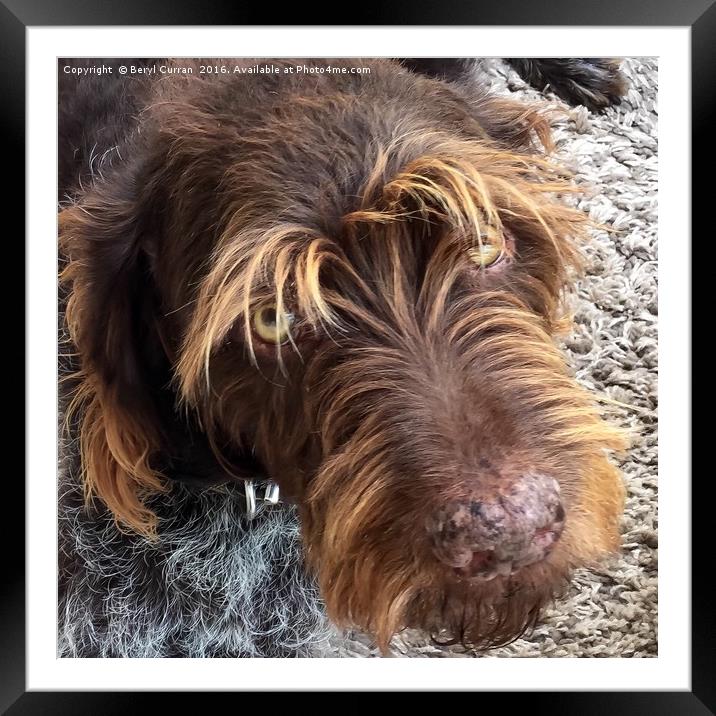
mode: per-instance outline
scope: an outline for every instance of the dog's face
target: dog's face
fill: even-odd
[[[472,105],[456,90],[383,61],[374,63],[370,78],[270,79],[164,80],[149,91],[146,109],[125,163],[60,216],[69,292],[68,323],[83,364],[78,399],[86,401],[82,438],[87,484],[126,526],[149,533],[155,528],[147,496],[165,488],[186,432],[209,443],[220,471],[240,473],[247,460],[262,469],[299,506],[308,564],[316,573],[329,614],[337,622],[366,628],[385,646],[392,633],[406,625],[448,631],[479,646],[501,643],[523,632],[572,570],[616,547],[623,488],[604,451],[620,446],[619,436],[599,419],[588,394],[575,383],[554,343],[561,292],[579,260],[575,245],[586,221],[552,196],[571,189],[561,174],[529,147],[534,132],[546,139],[544,120],[525,107],[487,97]]]

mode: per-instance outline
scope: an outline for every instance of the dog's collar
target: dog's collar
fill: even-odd
[[[261,510],[264,505],[275,505],[279,503],[279,496],[280,492],[279,487],[276,483],[268,480],[244,480],[244,486],[245,508],[245,515],[248,520],[253,520]]]

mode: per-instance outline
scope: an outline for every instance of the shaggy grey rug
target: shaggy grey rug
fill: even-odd
[[[586,274],[572,302],[576,324],[564,347],[583,385],[616,403],[604,403],[604,415],[631,432],[632,445],[621,461],[628,494],[623,526],[623,552],[596,571],[581,571],[574,576],[569,593],[546,612],[538,628],[526,638],[482,655],[457,647],[437,647],[425,636],[410,631],[393,638],[393,656],[458,657],[490,656],[547,657],[652,657],[657,655],[657,213],[657,117],[658,70],[656,59],[628,58],[621,64],[630,88],[620,106],[595,116],[582,107],[571,109],[547,93],[548,104],[569,110],[569,116],[554,123],[557,157],[575,173],[577,183],[590,193],[578,203],[595,220],[611,227],[616,232],[596,234],[586,251],[589,260]],[[487,60],[482,69],[490,78],[495,92],[530,102],[545,100],[502,62]],[[335,644],[334,656],[378,656],[368,639],[351,633],[345,642]]]

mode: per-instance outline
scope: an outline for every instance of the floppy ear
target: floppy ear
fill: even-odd
[[[100,184],[78,204],[61,211],[59,218],[60,257],[64,265],[60,280],[67,293],[66,324],[79,361],[78,385],[72,398],[70,410],[80,409],[80,445],[86,497],[98,496],[113,513],[119,524],[149,536],[156,533],[156,515],[144,504],[149,495],[166,490],[166,482],[153,461],[166,438],[167,404],[166,387],[170,378],[170,367],[156,329],[157,299],[144,244],[149,226],[132,177],[119,171],[110,183]]]

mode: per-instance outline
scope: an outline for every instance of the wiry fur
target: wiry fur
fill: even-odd
[[[285,507],[264,510],[250,525],[245,521],[243,497],[236,489],[211,490],[178,485],[169,493],[150,502],[160,519],[161,543],[142,540],[117,530],[112,515],[96,503],[88,512],[69,460],[60,472],[59,558],[60,577],[58,655],[66,657],[276,657],[319,656],[326,648],[331,631],[316,586],[303,567],[301,542],[295,511]]]
[[[131,651],[113,614],[133,607],[159,632],[157,643],[173,654],[274,653],[261,640],[266,623],[279,652],[287,642],[285,613],[294,609],[274,582],[244,577],[250,564],[262,575],[268,567],[246,552],[235,565],[220,559],[200,564],[214,550],[224,555],[232,543],[252,549],[268,542],[270,559],[297,555],[295,542],[271,541],[285,523],[279,513],[252,528],[218,536],[216,522],[230,523],[236,507],[210,507],[256,470],[279,482],[286,497],[297,503],[306,557],[332,620],[371,631],[383,649],[394,632],[406,625],[448,631],[480,647],[506,642],[530,626],[572,569],[616,548],[623,487],[606,454],[623,444],[568,372],[552,338],[562,325],[561,294],[580,265],[578,245],[588,225],[583,215],[556,199],[573,190],[566,175],[538,153],[538,143],[549,145],[548,123],[535,110],[485,95],[473,100],[456,87],[409,73],[391,61],[375,61],[370,77],[266,80],[175,78],[137,87],[146,104],[120,152],[132,158],[63,211],[60,220],[68,330],[80,357],[69,417],[78,414],[85,500],[106,506],[120,529],[113,532],[107,515],[92,523],[69,507],[68,552],[75,560],[65,579],[94,563],[81,534],[99,530],[88,542],[108,544],[107,570],[116,569],[128,555],[161,564],[162,577],[146,575],[151,600],[133,602],[141,572],[118,588],[118,606],[103,613],[111,635],[93,640],[96,600],[88,598],[89,618],[78,619],[76,592],[115,589],[88,576],[66,592],[66,627],[73,654],[92,648]],[[435,559],[427,527],[431,515],[450,499],[476,500],[486,485],[498,495],[513,479],[532,470],[551,476],[560,486],[568,521],[561,539],[547,559],[486,583],[464,579]],[[299,317],[288,344],[273,347],[256,340],[251,317],[266,301]],[[474,256],[487,240],[499,243],[505,259],[494,269],[476,264]],[[290,565],[274,578],[298,584],[299,603],[311,590]],[[230,623],[235,634],[205,647],[204,614],[219,621],[208,628],[215,638]],[[196,507],[205,532],[200,544],[182,524]],[[314,611],[295,639],[299,650],[315,636]],[[179,613],[170,637],[159,612]],[[203,488],[227,482],[213,491],[178,486],[188,475]],[[178,590],[179,572],[192,575]]]

